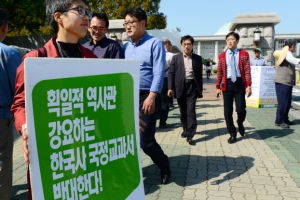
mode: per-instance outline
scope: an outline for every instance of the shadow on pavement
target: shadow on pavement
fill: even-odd
[[[196,109],[203,108],[211,108],[224,107],[219,104],[203,104],[199,103],[201,104],[196,105]],[[212,101],[214,100],[209,100]]]
[[[27,200],[28,198],[28,190],[27,192],[28,187],[27,184],[23,184],[19,185],[13,185],[12,189],[11,200]]]
[[[286,137],[287,136],[294,133],[294,130],[292,129],[283,129],[277,128],[279,129],[256,129],[255,132],[258,133],[261,138],[261,139],[276,138]],[[248,137],[252,135],[250,134],[253,133],[246,130],[246,135],[247,133]]]
[[[217,156],[211,156],[203,157],[205,156],[187,155],[182,155],[178,156],[170,157],[170,165],[172,173],[170,180],[168,184],[174,185],[174,183],[179,186],[190,186],[204,182],[214,179],[209,183],[212,185],[217,185],[229,180],[236,178],[245,173],[254,165],[254,160],[252,157],[242,156],[235,158],[231,157]],[[153,193],[161,187],[165,187],[160,185],[160,171],[156,165],[154,164],[143,168],[145,194],[149,194]]]
[[[216,138],[214,137],[218,137],[222,135],[228,134],[228,138],[229,136],[228,132],[227,134],[227,129],[225,128],[217,128],[219,129],[209,130],[205,130],[205,132],[198,132],[195,134],[200,135],[205,135],[207,136],[197,139],[193,140],[193,145],[196,145],[196,143],[201,142],[207,141]]]
[[[181,127],[181,123],[173,123],[169,124],[171,126],[167,128],[162,128],[156,127],[156,131],[159,132],[167,132],[171,130],[176,129],[179,127]]]

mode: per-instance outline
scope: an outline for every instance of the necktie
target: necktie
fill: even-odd
[[[234,82],[236,81],[236,71],[235,62],[234,51],[231,51],[231,55],[232,54],[230,63],[231,67],[231,81]]]

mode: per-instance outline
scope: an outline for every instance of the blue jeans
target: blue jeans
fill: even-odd
[[[292,86],[285,85],[280,83],[275,83],[275,87],[278,104],[277,108],[276,117],[275,123],[278,124],[286,123],[286,122],[288,119],[288,114],[291,106],[292,94]]]

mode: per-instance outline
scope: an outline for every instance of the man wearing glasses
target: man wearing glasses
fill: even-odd
[[[107,38],[105,34],[106,34],[109,26],[109,21],[105,13],[101,12],[103,13],[93,13],[88,30],[89,31],[92,38],[89,42],[86,42],[83,46],[93,51],[95,55],[99,58],[115,58],[117,59],[124,58],[121,46],[118,42],[111,39]]]
[[[5,38],[7,34],[8,28],[8,15],[5,9],[0,8],[0,71],[1,69],[0,76],[0,200],[9,200],[11,195],[12,185],[12,174],[13,140],[13,117],[10,111],[10,107],[13,102],[13,98],[15,91],[15,83],[16,71],[21,62],[21,58],[17,50],[2,43]]]
[[[161,184],[167,184],[171,174],[168,156],[166,156],[155,138],[156,118],[156,109],[158,104],[156,100],[157,94],[161,92],[163,84],[165,65],[166,64],[165,57],[165,51],[163,43],[158,39],[149,35],[146,31],[147,21],[147,16],[144,10],[140,8],[130,8],[124,12],[124,20],[125,18],[124,26],[127,34],[130,38],[129,42],[123,46],[123,51],[126,59],[135,59],[140,61],[140,86],[139,105],[139,109],[142,115],[140,119],[145,122],[144,131],[140,136],[140,145],[143,150],[159,168],[161,173]]]
[[[202,57],[193,53],[194,39],[190,35],[186,35],[181,38],[181,42],[183,53],[178,54],[174,56],[171,62],[169,71],[168,82],[168,95],[170,98],[173,94],[177,100],[180,110],[180,118],[183,129],[181,136],[182,138],[186,138],[186,140],[191,146],[193,143],[192,139],[197,131],[197,125],[196,112],[195,107],[197,98],[202,98],[203,84],[202,75],[203,71],[202,62]]]
[[[245,129],[243,123],[246,117],[246,110],[245,93],[247,97],[251,96],[251,70],[250,65],[249,54],[244,50],[236,48],[239,42],[239,33],[231,32],[226,35],[226,41],[228,49],[224,52],[219,55],[218,69],[216,85],[216,94],[218,98],[222,91],[223,95],[224,105],[224,113],[227,129],[230,135],[228,142],[230,144],[235,143],[237,134],[235,126],[233,120],[233,102],[235,101],[237,115],[237,119],[238,129],[241,136],[245,136]]]
[[[78,43],[78,39],[85,36],[88,28],[89,20],[91,14],[85,10],[86,8],[86,0],[46,0],[46,15],[49,23],[57,34],[57,36],[52,37],[44,46],[45,51],[43,57],[57,58],[96,58],[92,51],[83,47],[83,46]],[[18,132],[22,135],[23,143],[22,145],[23,149],[23,153],[26,164],[29,164],[29,153],[27,143],[28,138],[27,133],[25,113],[26,113],[25,104],[24,81],[24,62],[22,62],[17,71],[16,82],[16,91],[13,104],[11,110],[15,118],[15,125]],[[28,199],[32,200],[30,181],[29,170],[27,174],[28,186]],[[25,55],[23,60],[28,57],[38,57],[38,51],[34,50]],[[30,153],[36,153],[35,151]]]

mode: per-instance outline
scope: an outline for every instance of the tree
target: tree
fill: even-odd
[[[148,18],[147,29],[163,29],[165,28],[167,24],[166,17],[163,13],[158,12],[159,8],[160,0],[88,0],[88,9],[92,12],[105,12],[107,15],[109,19],[123,19],[123,12],[128,8],[141,7],[147,14]]]
[[[211,59],[209,58],[202,58],[202,62],[205,66],[207,62],[212,62],[212,65],[215,65],[217,63],[215,62]]]
[[[43,0],[38,0],[34,1],[30,0],[1,0],[0,7],[6,10],[7,10],[9,17],[9,35],[27,35],[38,34],[42,32],[41,28],[44,27],[44,32],[47,27],[45,20],[46,22],[45,5]]]
[[[9,17],[9,36],[16,36],[33,35],[37,34],[41,35],[53,33],[53,31],[46,21],[46,17],[44,0],[0,0],[0,7],[7,10]],[[105,12],[109,19],[123,19],[122,13],[126,9],[130,7],[137,7],[139,6],[144,9],[148,16],[148,20],[147,29],[164,29],[167,23],[166,16],[162,13],[158,12],[159,8],[160,0],[87,0],[87,9],[92,12]]]

